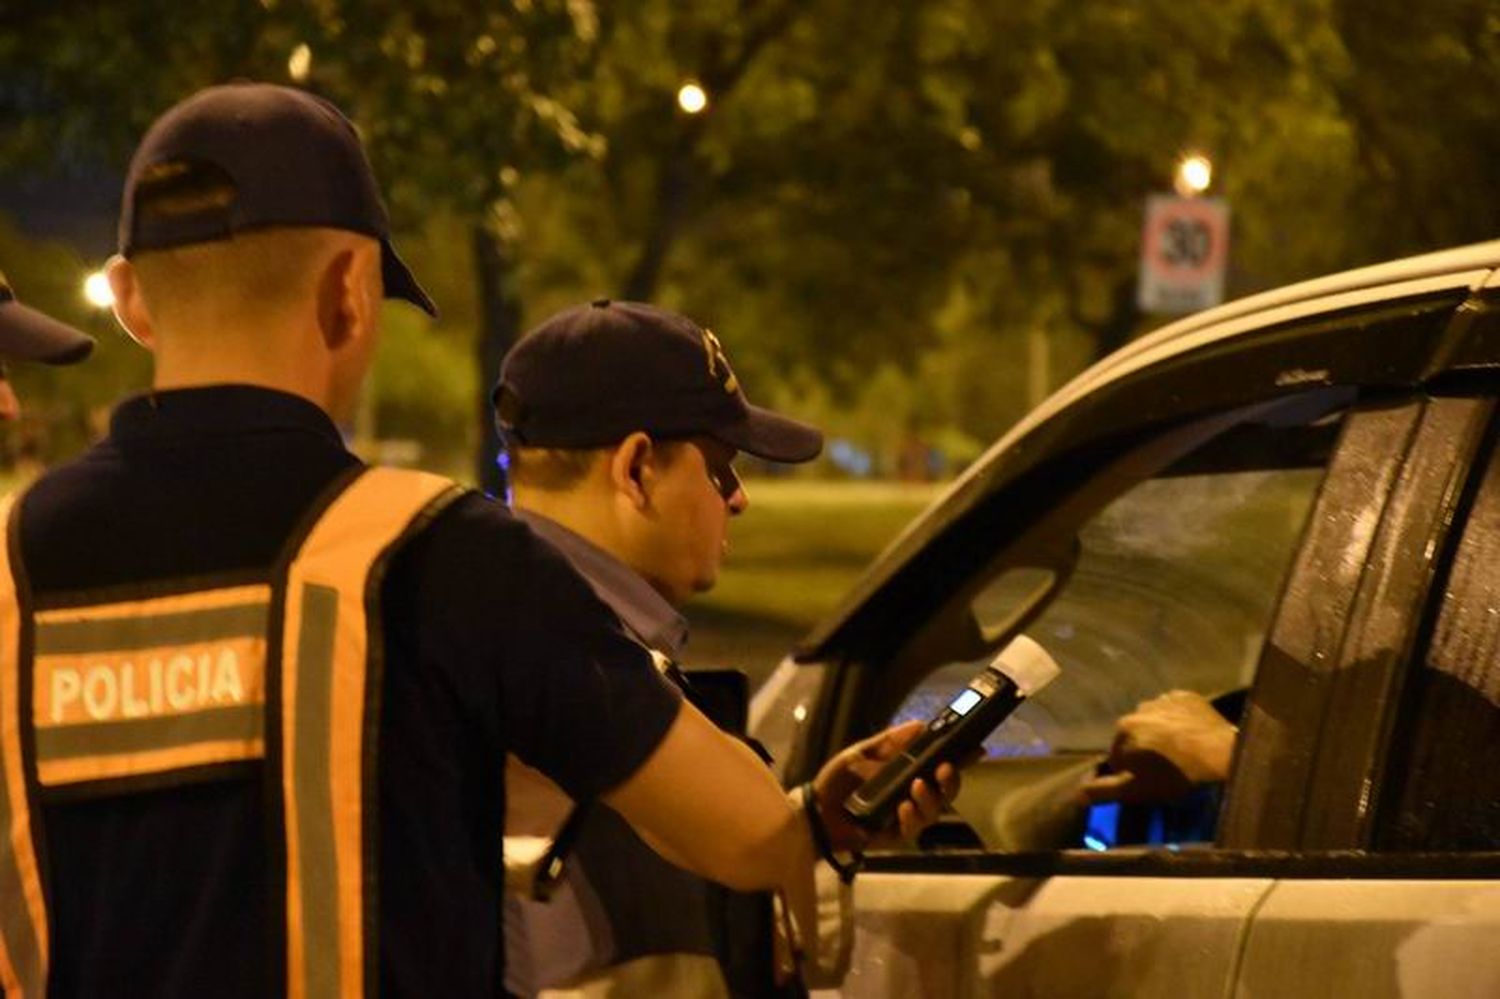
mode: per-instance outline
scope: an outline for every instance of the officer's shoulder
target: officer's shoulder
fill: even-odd
[[[503,546],[523,547],[529,543],[529,532],[506,505],[477,490],[470,490],[465,492],[443,510],[422,533],[423,538],[448,546],[481,545],[486,547]]]
[[[97,453],[97,449],[91,449],[83,454],[53,466],[28,485],[17,498],[20,504],[27,536],[50,529],[55,521],[65,521],[78,506],[96,504],[107,495],[110,502],[117,502],[118,491],[112,488],[123,476],[123,470],[119,463]]]
[[[478,582],[501,577],[514,581],[518,571],[551,575],[554,568],[563,567],[563,575],[573,576],[562,557],[539,537],[503,503],[476,491],[467,493],[452,503],[424,529],[411,546],[418,571]]]

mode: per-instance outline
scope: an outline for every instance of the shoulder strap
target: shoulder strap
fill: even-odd
[[[364,472],[333,500],[301,544],[287,571],[279,692],[279,766],[285,832],[287,993],[290,999],[330,999],[371,993],[375,967],[374,914],[372,835],[374,819],[363,806],[374,797],[382,642],[378,599],[388,556],[464,491],[448,479],[420,472],[375,467]]]
[[[13,494],[0,502],[0,522],[6,526],[5,543],[0,544],[0,983],[7,999],[45,996],[48,971],[49,947],[48,924],[31,808],[32,797],[23,758],[23,728],[25,717],[20,647],[22,615],[20,592],[11,559],[18,557],[18,529],[11,521],[19,519],[19,504]]]

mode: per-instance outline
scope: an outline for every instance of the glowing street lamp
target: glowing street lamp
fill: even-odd
[[[312,62],[312,53],[309,45],[302,43],[295,48],[288,59],[288,73],[293,81],[299,83],[305,82],[310,73]]]
[[[84,281],[83,293],[86,300],[96,308],[108,308],[114,304],[114,296],[105,272],[101,270],[90,273]]]
[[[1200,195],[1207,190],[1212,181],[1213,169],[1212,163],[1205,155],[1194,153],[1184,157],[1178,164],[1174,180],[1174,187],[1180,196],[1189,197]]]
[[[707,107],[708,99],[706,92],[700,84],[695,81],[688,81],[682,85],[677,94],[678,105],[686,114],[695,115],[701,112]]]

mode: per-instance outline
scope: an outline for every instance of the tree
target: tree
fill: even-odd
[[[1493,18],[1477,0],[1440,0],[1416,13],[1389,0],[1230,0],[1209,6],[1156,0],[996,4],[988,0],[871,4],[850,0],[652,0],[596,6],[586,0],[370,0],[263,0],[210,10],[150,0],[96,6],[67,0],[0,13],[0,108],[18,127],[0,130],[0,163],[67,161],[99,148],[122,151],[156,112],[193,87],[236,74],[285,79],[289,53],[308,45],[311,86],[341,102],[363,126],[401,224],[449,243],[433,259],[469,261],[475,305],[462,302],[468,281],[450,285],[458,321],[438,326],[438,337],[476,326],[476,425],[489,426],[487,390],[503,352],[524,325],[559,306],[604,293],[656,299],[719,325],[752,388],[826,384],[830,406],[859,409],[881,368],[934,384],[911,392],[913,420],[950,423],[977,440],[993,436],[1030,401],[1024,354],[1041,330],[1063,372],[1112,350],[1154,320],[1136,313],[1134,290],[1143,198],[1166,184],[1178,154],[1197,147],[1212,153],[1235,216],[1230,293],[1241,293],[1387,256],[1483,237],[1500,221],[1500,202],[1484,183],[1496,149],[1488,98],[1498,73]],[[674,108],[676,88],[691,77],[709,90],[708,112],[690,117]],[[118,39],[154,35],[170,60]],[[1375,209],[1386,221],[1373,231],[1363,220]],[[455,370],[434,354],[432,371]]]
[[[57,3],[10,9],[0,24],[0,110],[21,126],[0,136],[0,164],[75,163],[98,155],[120,157],[160,111],[196,88],[238,77],[285,81],[291,55],[306,46],[306,85],[335,99],[361,126],[399,225],[408,225],[442,207],[468,222],[480,314],[478,407],[488,425],[487,384],[504,350],[519,332],[520,307],[516,297],[516,216],[507,190],[523,172],[603,153],[601,140],[581,128],[571,111],[548,95],[557,78],[586,74],[598,31],[597,14],[588,0],[536,0],[503,6],[467,0],[415,4],[371,1],[354,5],[335,2],[184,5],[157,0],[125,4]],[[152,47],[123,44],[121,40],[150,37]]]
[[[501,6],[464,0],[419,3],[363,2],[356,8],[336,2],[240,4],[226,11],[144,0],[118,5],[58,4],[8,14],[0,64],[7,109],[25,125],[0,144],[0,163],[54,162],[122,152],[161,109],[195,88],[235,76],[283,80],[290,53],[301,52],[306,85],[332,97],[361,124],[400,224],[420,220],[439,207],[468,222],[478,307],[477,410],[480,425],[489,426],[488,384],[522,325],[523,218],[514,194],[525,183],[607,158],[610,136],[581,124],[574,100],[623,141],[627,154],[608,161],[613,177],[653,173],[655,195],[642,219],[624,292],[649,298],[693,192],[695,149],[707,121],[673,114],[671,97],[684,74],[671,68],[678,54],[691,59],[697,73],[719,96],[730,92],[760,51],[792,21],[797,5],[746,0],[687,8],[663,2],[601,13],[587,0],[541,0]],[[149,35],[168,60],[118,40]],[[493,483],[493,439],[479,458],[481,478]],[[644,49],[663,57],[653,64],[638,58]],[[612,58],[600,86],[598,68]]]
[[[1326,81],[1357,140],[1361,182],[1357,194],[1363,210],[1382,219],[1382,224],[1361,234],[1370,260],[1445,244],[1493,238],[1500,233],[1500,196],[1494,185],[1494,166],[1500,159],[1500,133],[1493,96],[1500,83],[1500,17],[1492,4],[1474,0],[1431,0],[1415,16],[1411,5],[1385,0],[1330,0],[1331,22],[1346,56],[1325,66]]]

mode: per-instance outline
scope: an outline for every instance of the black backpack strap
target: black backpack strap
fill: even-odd
[[[549,847],[542,856],[532,882],[531,896],[535,901],[545,902],[550,900],[563,880],[569,858],[572,853],[580,832],[593,810],[594,800],[577,803],[567,816]]]

